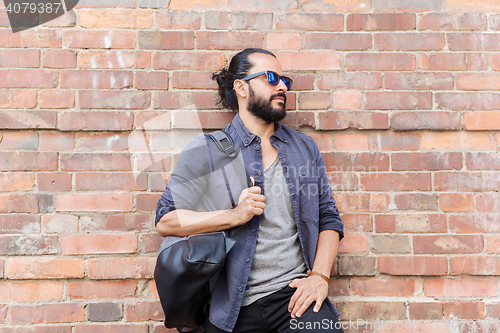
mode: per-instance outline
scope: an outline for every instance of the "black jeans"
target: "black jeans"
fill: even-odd
[[[318,313],[313,312],[313,303],[301,317],[292,319],[288,310],[289,301],[296,289],[287,286],[281,290],[262,298],[247,306],[241,307],[240,311],[233,333],[284,333],[343,332],[338,322],[337,318],[324,303]],[[212,325],[207,318],[205,322],[205,333],[225,333],[227,332]]]

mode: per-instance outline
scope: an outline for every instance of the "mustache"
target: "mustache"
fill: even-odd
[[[270,97],[269,102],[271,102],[274,98],[278,97],[282,97],[284,100],[284,105],[286,105],[287,98],[285,93],[281,92],[279,93],[274,94]]]

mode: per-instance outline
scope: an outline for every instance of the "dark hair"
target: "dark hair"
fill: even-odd
[[[235,55],[231,60],[228,68],[223,68],[220,72],[212,73],[212,79],[217,81],[219,87],[218,90],[220,100],[217,104],[221,103],[223,107],[233,110],[238,110],[238,103],[236,93],[233,88],[235,80],[245,77],[252,65],[248,60],[248,56],[253,53],[260,53],[270,55],[276,57],[273,53],[264,49],[256,48],[247,48]]]

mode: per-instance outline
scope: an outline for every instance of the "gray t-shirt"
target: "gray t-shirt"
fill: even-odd
[[[261,216],[256,247],[250,273],[241,306],[249,305],[259,299],[283,288],[296,278],[307,277],[306,268],[299,239],[289,192],[279,157],[273,163],[264,173],[264,191],[266,208]]]

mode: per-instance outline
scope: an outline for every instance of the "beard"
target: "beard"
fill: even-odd
[[[273,123],[278,122],[285,118],[286,114],[286,108],[285,110],[286,101],[286,97],[285,93],[277,93],[272,95],[267,101],[263,98],[257,98],[254,93],[251,87],[249,87],[249,97],[248,110],[251,114],[267,123]],[[276,107],[276,108],[271,105],[273,99],[279,96],[284,98],[284,102],[282,107]]]

